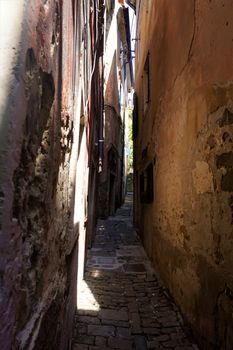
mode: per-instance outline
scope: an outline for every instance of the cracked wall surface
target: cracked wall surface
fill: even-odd
[[[233,132],[233,22],[230,14],[233,10],[233,5],[231,1],[204,0],[182,1],[174,0],[171,6],[170,1],[143,2],[138,10],[137,46],[136,59],[136,91],[138,98],[138,135],[135,139],[136,224],[150,258],[159,269],[163,278],[194,331],[203,349],[231,349],[233,345],[233,320],[232,316],[233,302],[232,294],[233,288],[232,268],[233,264],[233,193],[233,156],[232,152]],[[154,200],[150,203],[141,203],[140,190],[140,177],[151,163],[153,164]],[[144,102],[145,88],[145,62],[149,52],[149,63],[150,100],[146,107]]]
[[[63,7],[62,2],[55,0],[13,0],[0,3],[1,23],[1,49],[4,59],[5,71],[1,70],[1,79],[4,84],[0,99],[1,104],[0,133],[0,207],[1,215],[0,244],[0,348],[4,350],[15,349],[64,349],[68,348],[72,330],[72,317],[75,308],[76,272],[74,262],[77,258],[77,233],[73,228],[73,221],[75,166],[77,161],[79,120],[76,120],[73,110],[74,78],[73,50],[75,23],[72,1],[66,0]]]

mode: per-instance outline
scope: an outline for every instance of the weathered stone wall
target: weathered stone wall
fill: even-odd
[[[1,91],[0,160],[0,187],[1,209],[0,254],[0,346],[2,350],[17,349],[66,349],[69,345],[68,337],[71,339],[72,317],[75,308],[76,276],[77,249],[76,244],[77,233],[73,228],[74,178],[78,147],[77,136],[80,122],[75,120],[73,113],[74,74],[73,55],[75,24],[72,1],[42,0],[31,1],[27,0],[14,1],[1,1],[1,21],[6,27],[1,26],[1,49],[4,59],[1,63],[1,80],[5,83]],[[6,65],[6,70],[2,69],[2,63]]]
[[[232,221],[233,217],[233,155],[232,151],[233,131],[233,23],[232,19],[233,3],[229,0],[194,0],[190,1],[182,0],[166,1],[143,1],[138,12],[138,41],[136,69],[136,90],[139,102],[138,115],[138,127],[139,133],[135,140],[137,193],[136,221],[147,251],[153,261],[158,267],[171,292],[189,321],[203,349],[232,349],[233,345],[233,277],[232,273],[233,259]],[[140,176],[149,164],[153,164],[153,201],[145,203],[140,202]],[[149,71],[150,93],[149,103],[144,104],[146,70],[144,64],[149,51]]]

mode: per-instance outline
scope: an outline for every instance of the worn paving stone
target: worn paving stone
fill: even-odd
[[[117,327],[116,334],[116,336],[120,338],[131,339],[131,333],[130,329],[121,327]]]
[[[148,319],[147,317],[147,319],[143,318],[142,321],[142,326],[146,328],[160,327],[160,324],[156,319],[152,318],[153,316],[152,317]]]
[[[160,335],[161,330],[159,329],[161,328],[157,328],[153,327],[155,328],[143,328],[143,333],[147,335]]]
[[[105,347],[107,344],[107,338],[100,336],[96,336],[95,340],[95,344],[96,346],[100,346]]]
[[[148,349],[146,339],[145,337],[140,335],[138,335],[134,336],[134,338],[135,350],[146,350]]]
[[[79,322],[88,324],[92,324],[96,325],[100,324],[100,320],[96,317],[86,316],[80,316],[79,318]]]
[[[72,350],[88,350],[88,345],[80,344],[76,344],[74,343],[72,347]]]
[[[146,270],[144,265],[142,264],[125,264],[124,266],[124,270],[127,272],[137,273],[141,272],[145,272]]]
[[[160,345],[158,341],[156,340],[150,340],[152,341],[148,341],[147,344],[147,348],[150,349],[157,349]]]
[[[80,323],[79,322],[78,327],[75,328],[75,333],[77,336],[80,335],[87,334],[87,325],[85,324]]]
[[[109,350],[112,349],[108,347],[96,346],[89,346],[88,350]]]
[[[111,325],[115,327],[124,327],[128,328],[129,327],[129,323],[125,321],[117,321],[111,320],[101,319],[101,324],[106,325]]]
[[[92,350],[123,349],[145,350],[150,349],[199,350],[191,336],[190,329],[184,323],[183,319],[160,279],[152,268],[138,237],[133,229],[132,222],[132,196],[126,197],[126,203],[117,212],[115,216],[105,220],[98,221],[95,240],[92,248],[87,255],[85,279],[79,289],[78,298],[78,308],[74,321],[73,344],[72,350]]]
[[[100,317],[104,319],[114,320],[119,321],[128,321],[128,313],[124,310],[123,310],[104,309],[100,311]]]
[[[76,337],[77,344],[78,343],[90,345],[94,344],[94,336],[86,335],[87,334],[83,335],[80,335]]]
[[[135,312],[131,313],[130,314],[130,318],[131,330],[132,334],[140,334],[142,332],[141,327],[141,323],[140,314]]]
[[[99,325],[88,325],[88,335],[101,336],[114,336],[115,334],[115,327],[111,326]]]
[[[111,348],[118,349],[122,349],[128,350],[132,349],[133,341],[115,337],[110,337],[108,340],[108,344]]]

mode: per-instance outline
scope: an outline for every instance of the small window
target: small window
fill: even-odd
[[[154,193],[153,178],[153,165],[154,164],[150,163],[145,170],[141,173],[140,178],[140,201],[143,203],[149,203],[153,202],[154,196],[153,191]]]

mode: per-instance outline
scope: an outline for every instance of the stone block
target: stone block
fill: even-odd
[[[95,344],[96,346],[100,346],[105,347],[107,343],[107,339],[104,337],[100,336],[96,336],[95,340]]]
[[[73,344],[72,346],[72,350],[88,350],[88,345],[82,344]]]
[[[90,324],[100,324],[100,320],[96,317],[86,316],[79,316],[79,321],[83,323]]]
[[[77,343],[90,345],[94,344],[94,336],[88,335],[80,335],[75,339],[77,342]]]
[[[136,335],[135,337],[134,335],[134,342],[135,350],[146,350],[148,349],[147,346],[146,338],[145,337],[140,335]]]
[[[114,320],[119,321],[128,321],[128,313],[124,310],[106,309],[102,309],[100,312],[100,317],[104,319]]]
[[[129,328],[117,327],[117,329],[116,333],[119,338],[124,338],[128,339],[131,338],[131,332]]]
[[[88,334],[90,335],[97,336],[101,336],[105,337],[106,336],[114,336],[115,334],[115,327],[111,326],[97,325],[88,325]]]
[[[118,349],[123,349],[127,350],[132,349],[132,340],[128,340],[120,338],[114,337],[110,337],[108,340],[108,344],[111,348]]]

